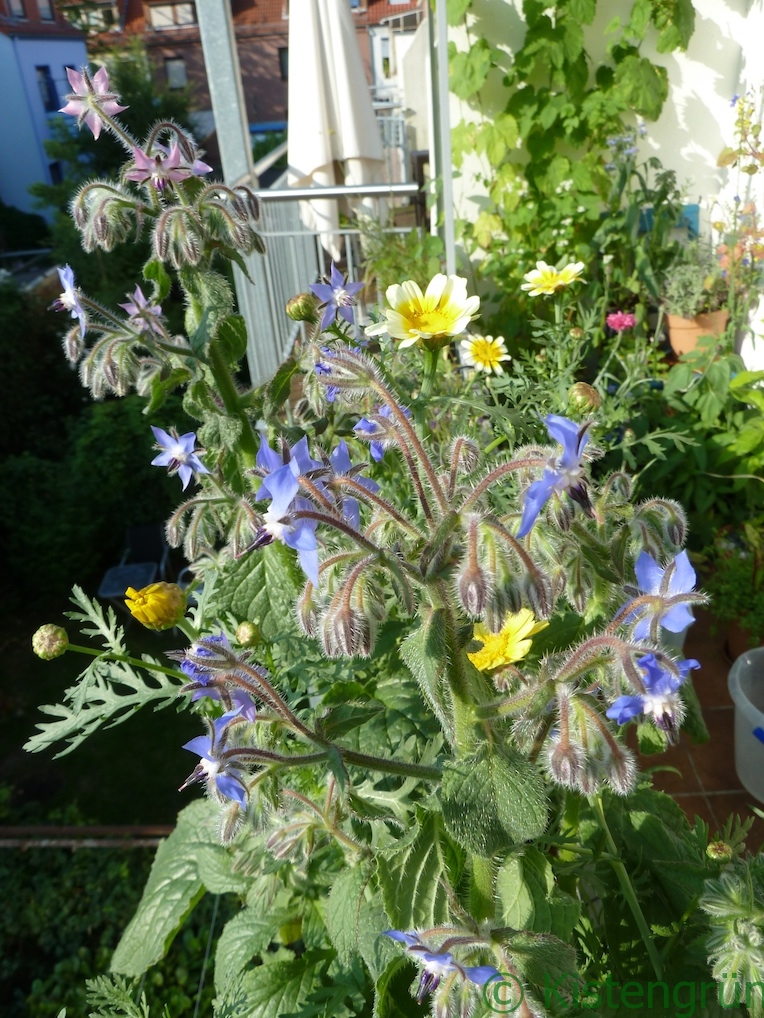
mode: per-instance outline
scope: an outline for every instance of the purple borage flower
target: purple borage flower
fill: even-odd
[[[583,451],[587,443],[589,422],[581,425],[563,417],[550,414],[544,419],[549,435],[563,447],[562,455],[552,458],[548,463],[542,478],[531,483],[525,494],[521,523],[516,537],[525,537],[530,531],[543,507],[551,496],[566,493],[583,508],[587,514],[591,516],[591,507],[584,481],[584,472],[582,464]]]
[[[257,494],[257,500],[271,498],[271,504],[265,514],[254,543],[255,548],[264,546],[274,540],[280,540],[298,552],[298,561],[313,586],[318,586],[318,556],[315,520],[295,518],[295,512],[316,509],[309,499],[298,495],[301,476],[309,476],[316,489],[327,494],[326,479],[329,474],[352,476],[369,491],[376,492],[379,486],[373,480],[357,476],[361,467],[351,463],[346,441],[342,440],[324,463],[312,459],[308,453],[307,438],[303,437],[294,447],[285,447],[283,453],[274,452],[262,437],[256,462],[260,473],[264,476]],[[360,522],[360,506],[354,497],[344,497],[341,503],[343,516],[357,530]]]
[[[499,977],[501,973],[493,966],[464,966],[457,962],[449,952],[433,953],[414,931],[407,933],[395,930],[385,931],[386,936],[406,945],[406,950],[424,966],[417,994],[417,1002],[421,1004],[426,995],[436,990],[442,978],[456,972],[464,979],[482,986],[492,979]]]
[[[151,465],[168,467],[170,474],[178,473],[182,482],[182,490],[186,489],[193,473],[206,475],[209,471],[200,460],[195,451],[196,434],[192,432],[179,436],[176,432],[168,433],[157,427],[151,426],[152,431],[162,452],[151,461]]]
[[[668,597],[690,593],[695,589],[696,574],[690,562],[686,551],[682,551],[665,568],[661,568],[654,558],[649,553],[642,551],[635,564],[635,571],[640,594]],[[680,603],[671,606],[661,607],[640,608],[636,610],[644,614],[635,625],[633,635],[636,640],[649,638],[652,618],[658,617],[661,627],[673,633],[681,633],[695,620],[688,605]],[[636,612],[627,617],[626,622],[633,621]]]
[[[392,417],[392,410],[388,405],[383,405],[375,411],[377,418],[383,418],[384,421],[366,418],[361,418],[352,430],[361,438],[370,441],[370,455],[377,463],[383,458],[385,451],[385,443],[384,439],[387,433],[387,428],[384,422],[389,422],[389,426],[394,426],[396,422]],[[411,419],[411,412],[408,408],[400,407],[407,419]]]
[[[223,674],[219,668],[206,668],[203,662],[205,658],[219,663],[223,660],[217,656],[215,647],[219,646],[231,651],[230,643],[224,634],[206,637],[203,643],[196,643],[191,646],[180,663],[180,667],[189,680],[189,686],[183,690],[192,692],[192,701],[205,697],[226,702],[219,686],[210,684],[216,675]],[[234,685],[227,692],[231,707],[221,716],[213,721],[216,733],[220,734],[225,726],[234,719],[241,718],[250,722],[256,722],[257,712],[255,702],[246,690]]]
[[[644,693],[619,696],[606,712],[607,717],[613,719],[620,725],[639,715],[652,716],[657,726],[672,736],[676,729],[677,716],[681,709],[681,701],[678,691],[690,671],[701,666],[694,658],[677,662],[678,675],[674,674],[661,665],[654,654],[649,653],[638,659],[637,664],[643,672]]]
[[[363,283],[348,283],[345,277],[332,262],[331,266],[330,279],[323,283],[313,284],[309,286],[310,291],[320,300],[319,309],[323,308],[323,313],[320,325],[322,331],[326,330],[339,316],[350,324],[354,324],[354,315],[353,308],[356,304],[355,296],[363,287]]]
[[[140,286],[136,286],[135,290],[131,297],[128,293],[129,301],[118,305],[130,315],[130,323],[143,331],[153,332],[162,335],[163,330],[159,322],[162,312],[161,306],[151,304],[144,295]]]
[[[63,290],[61,294],[49,307],[56,311],[69,310],[72,319],[78,319],[80,326],[80,335],[84,341],[87,325],[87,320],[75,288],[74,275],[72,268],[67,264],[63,269],[57,269]]]
[[[128,108],[117,103],[118,96],[108,91],[109,80],[106,68],[102,67],[91,77],[84,67],[82,73],[67,67],[66,73],[73,92],[65,96],[67,103],[59,112],[76,117],[79,129],[85,123],[91,130],[96,140],[100,136],[102,121],[96,107],[109,117],[114,116]]]
[[[321,468],[321,463],[311,458],[308,452],[307,438],[303,437],[294,447],[286,447],[283,454],[275,453],[263,438],[256,460],[257,468],[265,474],[257,494],[257,500],[271,499],[271,504],[263,517],[263,522],[253,544],[256,549],[277,539],[297,551],[300,565],[313,586],[318,586],[318,555],[316,533],[316,521],[309,519],[294,519],[292,515],[296,511],[314,509],[312,502],[297,496],[300,488],[298,478]]]
[[[232,762],[224,757],[224,742],[215,736],[197,736],[181,747],[200,756],[199,763],[192,773],[180,787],[179,791],[198,781],[204,781],[208,789],[223,798],[237,802],[246,807],[248,792],[240,771]]]

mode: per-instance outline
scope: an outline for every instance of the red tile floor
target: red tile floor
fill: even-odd
[[[764,804],[744,790],[735,770],[734,753],[734,707],[726,684],[731,661],[725,655],[723,626],[717,627],[708,612],[696,609],[696,622],[689,628],[684,649],[684,657],[697,659],[702,667],[691,674],[710,738],[706,744],[694,745],[686,734],[682,733],[680,743],[661,756],[642,758],[641,765],[644,770],[655,763],[678,769],[679,773],[664,771],[654,773],[654,786],[672,795],[692,820],[696,815],[709,824],[712,835],[723,826],[730,814],[735,813],[744,818],[754,816],[754,823],[746,843],[749,851],[754,852],[764,845],[764,820],[751,813],[751,805],[764,809]]]

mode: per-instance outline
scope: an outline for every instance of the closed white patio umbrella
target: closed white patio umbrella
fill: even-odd
[[[381,137],[372,105],[348,0],[290,0],[289,13],[288,156],[288,182],[294,186],[358,185],[382,182],[385,164]],[[323,245],[335,261],[341,258],[341,239],[336,233],[339,222],[337,201],[316,200],[301,203],[301,217],[307,227],[320,232]]]

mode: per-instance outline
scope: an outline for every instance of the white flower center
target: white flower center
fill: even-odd
[[[678,697],[676,693],[652,694],[647,693],[643,698],[643,711],[645,715],[651,715],[660,720],[665,714],[672,718],[676,709]]]

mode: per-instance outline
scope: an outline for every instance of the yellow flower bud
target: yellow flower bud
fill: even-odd
[[[39,628],[32,637],[32,648],[34,653],[43,660],[51,660],[66,653],[69,643],[68,635],[62,627],[51,624],[46,624]]]
[[[708,858],[714,861],[725,863],[732,860],[734,853],[732,847],[728,844],[722,841],[709,842],[706,850],[706,854]]]
[[[131,614],[147,628],[158,631],[169,629],[176,625],[185,615],[187,603],[186,593],[175,583],[156,582],[138,590],[129,586],[126,591],[125,602]]]

